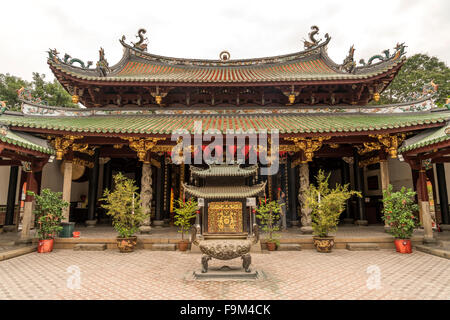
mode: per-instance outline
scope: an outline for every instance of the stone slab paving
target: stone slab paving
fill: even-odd
[[[416,251],[410,255],[399,254],[392,250],[362,251],[335,250],[329,254],[318,253],[314,250],[253,254],[253,267],[264,272],[266,279],[253,281],[231,281],[225,282],[188,280],[187,275],[200,268],[200,254],[142,250],[126,254],[113,250],[98,252],[79,251],[56,249],[53,253],[47,254],[32,253],[0,262],[0,299],[217,299],[391,299],[450,299],[450,260],[429,255]],[[80,288],[76,290],[76,282],[71,281],[78,271],[80,275]],[[224,262],[212,259],[210,266],[220,267]],[[227,263],[231,267],[240,265],[240,258]],[[380,274],[380,287],[376,289],[376,280],[378,270]],[[73,289],[67,288],[67,283],[72,284]]]

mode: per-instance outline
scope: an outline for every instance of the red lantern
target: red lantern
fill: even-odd
[[[215,151],[215,156],[221,157],[223,153],[223,147],[220,145],[216,145],[214,149]]]
[[[237,148],[236,145],[232,145],[228,146],[228,150],[234,157]]]
[[[249,145],[245,145],[241,150],[241,151],[244,156],[245,157],[246,157],[250,149],[250,146]]]

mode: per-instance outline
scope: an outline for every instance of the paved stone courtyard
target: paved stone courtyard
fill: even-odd
[[[417,251],[409,255],[399,254],[392,250],[368,251],[357,252],[344,250],[335,250],[329,254],[318,253],[314,250],[305,250],[297,252],[278,252],[253,254],[253,267],[263,271],[267,278],[250,282],[229,281],[225,282],[211,281],[205,282],[185,279],[187,274],[200,267],[200,254],[141,250],[126,255],[114,250],[98,252],[88,252],[57,249],[51,254],[41,254],[33,253],[0,262],[0,299],[445,299],[450,300],[450,260],[428,255]],[[76,288],[77,282],[72,282],[78,270],[80,275],[80,289]],[[240,259],[234,259],[228,266],[240,266]],[[224,263],[213,259],[209,266],[220,266]],[[380,285],[378,289],[376,280],[378,270],[380,275]]]

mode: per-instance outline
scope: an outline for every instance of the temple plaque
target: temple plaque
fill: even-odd
[[[210,202],[208,210],[208,233],[239,233],[243,232],[242,206],[242,202]]]

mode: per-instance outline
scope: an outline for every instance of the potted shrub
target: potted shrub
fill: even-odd
[[[257,212],[256,216],[260,221],[262,231],[268,232],[269,236],[266,243],[269,251],[274,251],[279,244],[279,234],[275,231],[279,231],[279,227],[277,223],[280,217],[281,206],[285,204],[280,204],[276,201],[271,201],[262,203],[260,200],[260,205],[254,210]]]
[[[336,184],[335,189],[330,189],[328,182],[330,174],[326,175],[323,170],[319,170],[318,174],[316,177],[317,183],[317,187],[311,184],[306,195],[306,205],[311,208],[312,227],[314,235],[313,240],[315,246],[318,252],[331,252],[334,245],[334,237],[329,235],[330,232],[336,232],[340,214],[344,211],[347,200],[353,195],[362,196],[360,192],[348,190],[349,184],[344,185]]]
[[[62,192],[53,192],[49,189],[42,189],[40,196],[31,191],[27,193],[35,198],[35,208],[34,212],[35,216],[35,223],[37,224],[38,242],[37,252],[42,253],[51,252],[53,249],[54,239],[58,233],[62,230],[61,221],[63,218],[63,209],[70,205],[68,202],[62,200]]]
[[[104,198],[100,199],[106,203],[101,205],[106,210],[106,214],[112,216],[112,223],[115,229],[120,234],[117,238],[117,245],[121,253],[122,252],[133,252],[137,242],[137,237],[133,235],[139,230],[139,226],[149,217],[149,214],[145,214],[141,207],[141,201],[134,180],[125,177],[121,172],[113,176],[114,182],[114,192],[107,189],[104,192]]]
[[[178,244],[178,249],[181,251],[186,251],[189,245],[189,241],[184,239],[184,234],[188,234],[192,224],[191,220],[196,217],[196,213],[198,209],[198,204],[193,198],[189,198],[188,201],[184,202],[179,199],[175,200],[178,207],[174,208],[175,213],[174,218],[175,219],[174,224],[179,227],[179,231],[177,231],[181,233],[181,240]]]
[[[418,211],[419,207],[415,202],[415,193],[412,189],[403,187],[397,192],[392,192],[393,186],[389,185],[387,190],[383,190],[383,219],[387,224],[391,228],[387,231],[395,237],[395,245],[398,253],[410,253],[412,252],[410,239],[414,230],[418,225],[418,223],[414,213]]]

